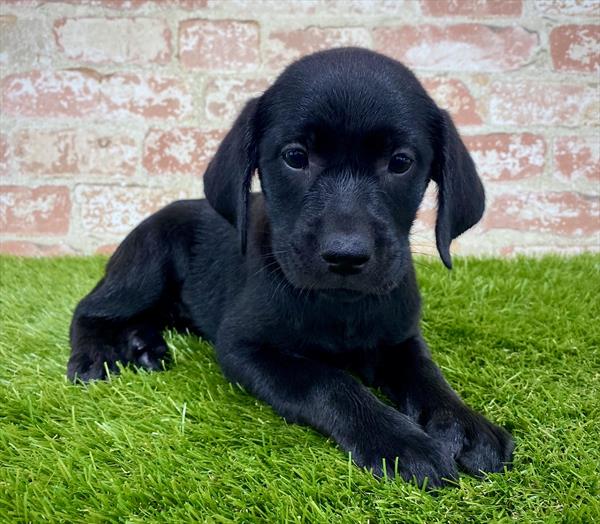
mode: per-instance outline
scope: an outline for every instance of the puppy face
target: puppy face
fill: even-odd
[[[257,119],[263,131],[258,146],[258,167],[272,230],[273,251],[289,281],[297,287],[331,292],[342,290],[376,294],[388,292],[400,281],[409,264],[409,232],[430,177],[436,142],[433,136],[436,110],[416,80],[398,78],[397,64],[379,60],[344,60],[344,54],[333,64],[320,54],[294,64],[278,80],[259,103]]]
[[[205,193],[211,205],[240,231],[242,252],[246,245],[247,203],[251,177],[257,170],[261,180],[271,232],[271,250],[289,281],[296,287],[317,290],[331,294],[384,294],[397,286],[410,265],[409,233],[427,185],[433,179],[438,185],[437,247],[445,264],[451,268],[450,241],[480,220],[484,206],[484,192],[473,163],[448,115],[436,106],[410,71],[392,59],[363,49],[345,48],[316,53],[291,64],[262,96],[249,102],[224,140],[205,174]]]

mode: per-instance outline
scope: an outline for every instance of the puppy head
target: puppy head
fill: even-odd
[[[290,65],[262,96],[249,102],[224,140],[205,174],[205,193],[212,206],[239,229],[243,251],[246,243],[247,205],[251,176],[258,169],[272,233],[272,249],[288,280],[297,287],[335,291],[348,290],[363,293],[385,293],[397,285],[410,264],[409,232],[429,181],[433,179],[439,187],[436,239],[440,256],[447,267],[451,268],[450,241],[479,221],[484,209],[484,192],[473,163],[448,114],[437,107],[411,72],[395,60],[363,49],[347,48],[315,53]]]

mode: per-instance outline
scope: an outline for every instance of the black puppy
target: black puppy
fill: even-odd
[[[511,458],[513,444],[510,435],[467,407],[450,387],[433,361],[419,331],[420,300],[411,258],[408,234],[428,183],[433,180],[438,184],[437,246],[444,264],[451,268],[450,241],[479,221],[484,209],[484,191],[472,161],[447,113],[436,106],[412,73],[398,62],[367,50],[348,48],[317,53],[293,63],[261,97],[249,101],[222,143],[204,175],[206,199],[175,202],[144,221],[123,242],[109,262],[103,279],[76,309],[71,328],[72,351],[67,376],[85,381],[105,378],[105,369],[116,370],[117,361],[157,371],[168,354],[161,332],[166,327],[187,327],[214,343],[218,360],[227,379],[240,383],[290,421],[306,424],[335,439],[357,464],[372,469],[376,475],[397,471],[403,477],[436,487],[457,476],[457,465],[471,474],[501,471]],[[257,170],[263,195],[249,195],[250,183]],[[380,387],[395,407],[380,401],[366,386]]]

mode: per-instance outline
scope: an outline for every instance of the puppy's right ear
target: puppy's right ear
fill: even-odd
[[[252,177],[258,166],[256,137],[254,121],[259,98],[255,98],[248,102],[221,143],[215,155],[209,164],[204,175],[204,189],[207,200],[217,212],[238,229],[242,254],[246,251],[248,208],[248,201]]]

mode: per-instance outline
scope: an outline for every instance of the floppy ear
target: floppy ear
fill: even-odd
[[[214,157],[210,162],[204,175],[204,189],[207,200],[216,211],[238,229],[242,254],[246,252],[248,211],[248,201],[252,176],[257,167],[257,147],[256,143],[254,119],[258,102],[258,97],[248,102],[221,143]]]
[[[454,124],[446,111],[440,110],[439,132],[442,142],[438,148],[437,157],[432,173],[432,177],[438,185],[438,205],[436,227],[436,242],[438,251],[443,262],[450,270],[452,266],[450,251],[450,245],[452,240],[477,223],[483,215],[485,204],[485,195],[483,186],[477,172],[473,161],[459,135]]]

